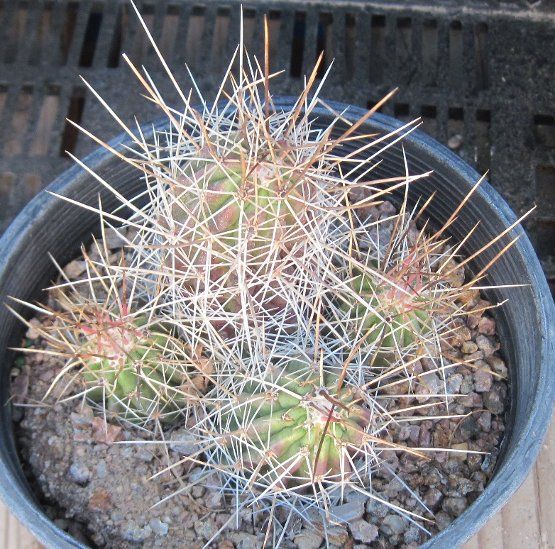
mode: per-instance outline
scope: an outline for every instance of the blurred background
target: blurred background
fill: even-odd
[[[320,52],[325,51],[319,78],[333,59],[335,64],[321,97],[362,106],[370,106],[396,86],[401,90],[382,112],[406,121],[421,116],[425,130],[482,172],[489,170],[489,179],[519,215],[536,203],[537,207],[525,226],[538,253],[551,286],[555,290],[555,64],[555,4],[554,0],[410,1],[276,1],[244,2],[244,39],[251,53],[262,53],[263,14],[269,15],[271,70],[285,70],[273,83],[273,94],[296,95]],[[160,114],[140,96],[141,90],[120,55],[125,51],[136,65],[144,64],[169,104],[178,105],[177,98],[127,0],[0,0],[0,234],[28,201],[72,163],[65,150],[81,157],[96,148],[93,142],[66,122],[66,116],[106,140],[120,132],[77,75],[82,74],[125,121],[151,122]],[[189,64],[201,93],[211,100],[239,38],[239,1],[150,0],[136,4],[181,85],[187,90],[192,86],[184,64]],[[467,546],[487,549],[555,547],[555,505],[551,491],[555,461],[552,433],[532,475],[511,503]],[[0,508],[0,548],[32,547],[32,541],[9,515]]]

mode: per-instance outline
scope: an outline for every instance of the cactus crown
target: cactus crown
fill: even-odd
[[[198,365],[203,361],[199,348],[191,353],[182,341],[172,336],[160,326],[147,326],[147,317],[111,319],[103,311],[99,314],[90,315],[88,323],[82,320],[76,328],[80,330],[79,343],[74,349],[82,366],[81,375],[88,397],[101,404],[103,409],[117,418],[135,423],[142,423],[154,420],[169,422],[180,416],[182,411],[187,411],[191,403],[201,395],[194,381],[199,375]]]
[[[248,477],[258,472],[275,487],[281,489],[287,486],[310,486],[315,478],[321,483],[348,479],[351,469],[348,457],[364,453],[366,431],[371,423],[371,412],[359,404],[355,389],[350,388],[338,389],[338,375],[331,373],[321,373],[307,354],[284,359],[269,368],[264,379],[245,382],[237,396],[238,403],[232,410],[222,409],[220,421],[230,429],[229,447],[240,454],[235,457],[246,467],[244,474]]]
[[[55,378],[45,398],[65,379],[62,394],[69,391],[68,399],[85,396],[98,406],[106,417],[143,426],[174,421],[178,418],[186,418],[195,411],[202,393],[206,388],[206,376],[210,374],[211,361],[203,355],[203,347],[189,345],[173,335],[170,328],[157,321],[149,321],[149,309],[136,309],[131,292],[127,290],[127,278],[121,273],[122,263],[117,266],[110,264],[104,251],[97,245],[95,250],[100,259],[93,261],[83,249],[83,256],[87,275],[82,281],[68,281],[49,288],[55,297],[55,307],[43,307],[38,310],[51,318],[41,334],[58,355],[67,357],[67,364]]]

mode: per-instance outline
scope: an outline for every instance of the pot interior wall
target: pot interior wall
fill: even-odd
[[[466,513],[441,534],[428,543],[430,547],[449,539],[454,544],[470,535],[491,515],[524,478],[523,474],[514,475],[514,468],[530,466],[535,455],[530,441],[522,440],[529,418],[536,413],[538,386],[543,380],[540,370],[542,342],[540,330],[530,329],[546,321],[540,317],[540,301],[531,286],[488,291],[487,298],[494,302],[510,300],[495,313],[505,356],[510,366],[512,390],[511,417],[505,439],[505,450],[496,474],[486,491]],[[78,252],[80,243],[89,239],[98,222],[97,214],[44,195],[33,201],[10,228],[3,242],[9,242],[9,254],[0,258],[0,302],[5,302],[8,296],[40,299],[40,290],[50,282],[55,272],[47,253],[51,253],[62,265]],[[411,186],[410,201],[425,200],[435,191],[436,196],[428,210],[430,218],[437,224],[444,222],[478,179],[477,173],[443,148],[438,156],[437,143],[417,131],[403,142],[410,174],[434,170],[431,176]],[[513,218],[505,203],[486,184],[485,189],[479,190],[462,211],[449,232],[455,243],[466,236],[477,221],[481,222],[462,250],[464,256],[474,252],[499,234]],[[475,273],[485,265],[517,234],[523,239],[490,268],[485,284],[542,284],[539,265],[522,230],[518,228],[482,254],[471,266]],[[86,172],[75,168],[62,175],[54,185],[53,190],[93,206],[97,205],[100,194],[104,210],[111,211],[118,202]],[[142,186],[138,172],[102,151],[90,156],[86,163],[95,169],[118,190],[128,197],[133,197]],[[13,356],[6,348],[17,343],[23,331],[19,322],[3,308],[0,312],[1,401],[7,402],[9,373]],[[21,472],[15,448],[9,406],[5,406],[1,415],[2,433],[0,452],[13,478],[13,490],[19,493],[31,493]],[[25,520],[35,532],[41,529],[43,542],[58,547],[80,546],[50,524],[37,505]],[[381,155],[382,163],[373,171],[373,177],[401,176],[404,172],[403,150],[398,143]],[[398,126],[392,119],[378,115],[361,128],[361,132],[384,131]],[[330,118],[321,110],[315,123],[322,125]],[[351,142],[340,153],[347,153],[361,143]],[[348,116],[361,116],[361,110],[350,108]],[[546,408],[550,410],[551,402],[545,402]],[[282,106],[290,105],[285,99]]]

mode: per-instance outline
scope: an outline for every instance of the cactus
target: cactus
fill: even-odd
[[[168,251],[162,250],[160,261],[163,273],[185,298],[203,291],[209,296],[218,296],[213,299],[212,318],[220,316],[237,318],[248,299],[251,315],[268,320],[289,306],[278,278],[290,281],[298,270],[293,263],[305,254],[303,247],[310,243],[310,226],[314,214],[310,200],[318,192],[317,186],[306,174],[307,166],[291,157],[293,146],[289,147],[285,139],[276,139],[270,135],[264,143],[245,144],[246,138],[235,142],[240,133],[236,131],[222,147],[210,144],[202,146],[202,158],[183,163],[175,183],[161,191],[168,194],[170,204],[157,209],[156,215],[162,227],[174,227],[178,235],[175,245]],[[226,327],[225,321],[211,320],[216,327]],[[229,334],[233,334],[239,320],[230,324]],[[252,150],[262,147],[266,152],[253,155]],[[145,245],[142,240],[136,250],[142,251]],[[291,319],[290,311],[285,311],[285,317]]]
[[[82,366],[80,373],[86,389],[87,396],[100,404],[105,411],[123,420],[139,423],[154,419],[169,423],[179,417],[181,411],[186,410],[192,401],[199,398],[199,380],[194,380],[195,364],[200,364],[202,360],[200,349],[190,354],[184,344],[159,327],[147,327],[147,318],[139,316],[131,319],[121,318],[113,319],[102,313],[86,323],[80,322],[77,328],[78,346],[73,348]]]
[[[222,147],[203,146],[206,158],[185,163],[176,185],[171,188],[174,199],[171,211],[174,221],[181,227],[184,244],[177,249],[178,256],[188,255],[189,263],[199,267],[205,267],[207,243],[211,241],[210,277],[215,281],[225,274],[225,270],[217,266],[233,261],[243,239],[249,262],[264,264],[265,259],[272,255],[268,250],[282,247],[281,254],[302,242],[298,224],[307,224],[309,198],[315,191],[315,186],[303,178],[306,166],[295,164],[285,140],[276,142],[270,137],[265,144],[266,153],[250,158],[252,147],[244,140],[234,141],[240,134],[235,133],[230,136],[230,145]],[[176,268],[186,268],[187,264],[183,261]]]
[[[355,122],[318,99],[320,58],[297,101],[289,109],[276,109],[269,91],[268,36],[264,69],[239,46],[213,105],[182,92],[145,25],[145,29],[182,101],[177,108],[167,106],[152,79],[126,59],[150,99],[169,119],[165,129],[132,132],[102,99],[102,103],[135,142],[117,155],[144,176],[145,186],[132,198],[123,197],[117,187],[79,161],[121,204],[111,212],[84,206],[136,232],[128,243],[132,266],[109,275],[108,298],[83,300],[66,316],[51,312],[60,324],[49,343],[72,357],[62,374],[78,365],[84,392],[118,417],[145,425],[153,419],[172,420],[199,408],[198,421],[186,423],[200,450],[188,459],[220,474],[224,492],[234,496],[239,518],[243,507],[259,504],[272,511],[267,523],[278,531],[281,518],[273,512],[287,506],[306,518],[315,508],[329,517],[348,487],[379,500],[372,492],[372,473],[386,451],[405,451],[422,458],[421,452],[392,443],[386,428],[403,412],[409,416],[422,407],[441,405],[443,396],[432,395],[428,404],[410,405],[420,355],[440,360],[434,371],[446,373],[439,335],[450,330],[453,319],[469,312],[456,303],[488,269],[456,287],[449,280],[460,266],[452,264],[465,240],[444,253],[445,233],[468,197],[438,231],[430,236],[414,227],[421,212],[408,214],[408,185],[428,174],[409,176],[405,158],[405,175],[372,181],[373,159],[417,126],[413,121],[385,135],[362,135],[365,122],[394,92]],[[358,215],[403,186],[405,198],[387,231],[376,231]],[[123,307],[118,285],[122,272],[132,273],[135,304]],[[395,411],[389,408],[396,392],[407,396]],[[329,125],[322,124],[318,109],[328,111]],[[296,350],[314,348],[313,356]],[[205,395],[208,375],[213,382]],[[113,152],[112,146],[92,137]],[[376,365],[369,355],[382,359]]]
[[[50,288],[52,304],[40,307],[22,302],[50,318],[50,322],[39,332],[49,345],[47,349],[28,349],[33,352],[52,354],[67,358],[66,364],[55,378],[45,396],[49,396],[57,385],[65,385],[58,393],[67,400],[85,395],[93,402],[104,417],[146,426],[154,422],[169,423],[194,413],[201,397],[207,388],[212,368],[212,358],[205,355],[202,342],[198,337],[186,342],[174,336],[170,327],[156,319],[150,321],[150,309],[136,303],[132,293],[126,289],[132,275],[127,271],[122,258],[118,265],[109,264],[107,251],[94,241],[95,262],[82,247],[86,275],[83,280],[63,282]],[[16,313],[23,322],[30,324]]]
[[[355,275],[349,282],[349,287],[359,299],[355,299],[351,296],[348,301],[342,303],[342,309],[348,312],[349,318],[360,325],[359,329],[368,344],[373,344],[382,351],[387,350],[407,349],[418,343],[429,335],[433,329],[433,321],[432,314],[435,310],[425,296],[419,296],[417,284],[422,286],[422,282],[417,282],[418,275],[411,276],[397,281],[384,279],[367,272]]]
[[[350,461],[347,456],[356,457],[365,453],[364,449],[372,416],[370,410],[360,405],[358,392],[350,387],[338,389],[339,376],[332,373],[321,374],[312,364],[307,355],[297,355],[270,367],[263,381],[249,381],[243,385],[237,396],[237,404],[232,411],[223,407],[221,421],[230,431],[229,443],[233,450],[240,453],[236,459],[250,468],[250,472],[266,476],[266,481],[281,487],[309,486],[315,478],[318,482],[345,480],[351,471]]]

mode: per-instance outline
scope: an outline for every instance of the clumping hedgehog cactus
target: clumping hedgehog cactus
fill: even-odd
[[[203,312],[218,328],[225,327],[232,333],[246,321],[276,323],[275,316],[294,323],[291,299],[299,278],[305,276],[302,268],[311,263],[316,271],[318,264],[310,247],[316,234],[325,230],[326,219],[317,214],[329,198],[324,191],[324,178],[330,170],[314,155],[318,137],[311,133],[308,124],[289,132],[284,114],[273,114],[263,118],[258,111],[244,108],[223,118],[219,113],[205,113],[199,120],[198,142],[178,144],[172,152],[167,171],[156,175],[151,188],[156,197],[149,217],[172,234],[160,237],[159,228],[146,225],[134,244],[138,262],[144,262],[143,250],[160,247],[156,262],[161,273],[157,280],[157,293],[161,284],[166,291],[174,309],[195,307],[194,301],[204,297]],[[263,123],[267,131],[261,133]]]
[[[464,264],[459,265],[456,260],[458,249],[449,248],[443,235],[445,228],[430,233],[416,228],[416,221],[423,213],[427,204],[422,208],[408,211],[407,192],[398,212],[388,203],[367,209],[366,216],[355,214],[344,240],[358,242],[350,255],[341,259],[343,276],[347,280],[335,297],[340,305],[336,316],[341,318],[343,330],[365,340],[364,347],[373,346],[377,358],[395,365],[396,360],[425,353],[424,349],[437,353],[440,341],[452,328],[454,319],[466,313],[458,302],[459,296],[472,287],[476,279],[465,282]]]
[[[408,214],[408,186],[427,173],[372,180],[373,160],[417,126],[413,121],[385,135],[361,135],[364,124],[392,93],[356,121],[319,100],[320,85],[316,85],[321,56],[297,101],[286,107],[275,106],[269,88],[268,36],[263,67],[239,45],[213,104],[183,93],[143,21],[142,25],[179,95],[178,106],[168,106],[144,67],[142,72],[124,56],[148,97],[167,116],[167,125],[132,131],[89,86],[134,143],[118,151],[83,129],[87,134],[137,170],[146,185],[134,197],[125,197],[105,179],[75,160],[121,203],[112,212],[82,204],[110,221],[132,228],[135,235],[127,242],[132,264],[100,271],[92,262],[85,285],[102,282],[104,294],[67,299],[66,313],[34,307],[55,319],[54,332],[43,334],[60,354],[71,357],[63,372],[82,384],[76,396],[87,395],[117,417],[143,425],[195,415],[196,421],[185,423],[199,450],[183,459],[220,475],[224,493],[235,498],[237,522],[243,508],[259,505],[270,514],[267,524],[278,547],[294,512],[307,520],[315,508],[326,524],[348,491],[356,491],[416,520],[423,518],[380,499],[372,490],[372,475],[388,452],[406,451],[422,459],[423,452],[391,443],[387,429],[400,416],[409,421],[452,417],[415,415],[415,409],[448,405],[447,395],[427,394],[428,402],[390,410],[392,396],[400,385],[409,404],[418,375],[409,368],[423,356],[436,358],[455,318],[469,312],[458,303],[488,268],[467,281],[453,276],[486,247],[457,264],[453,261],[466,240],[447,249],[445,233],[459,210],[433,235],[413,225],[427,205]],[[397,190],[406,193],[398,212],[390,211],[386,219],[363,215]],[[132,278],[131,300],[119,282]],[[278,508],[289,510],[289,518],[275,520]],[[446,371],[443,362],[426,374]],[[121,211],[133,212],[128,220]]]
[[[147,317],[112,317],[104,311],[95,312],[89,311],[84,316],[88,317],[75,326],[78,342],[74,348],[81,367],[80,374],[88,397],[101,404],[103,410],[123,420],[138,423],[157,419],[164,423],[173,421],[189,408],[192,402],[200,397],[203,381],[200,376],[199,365],[208,362],[202,356],[199,349],[190,351],[182,341],[172,336],[160,327],[147,325]]]
[[[166,423],[187,417],[193,410],[206,387],[211,368],[211,361],[203,356],[201,344],[193,347],[172,335],[170,330],[160,323],[150,320],[148,310],[134,309],[134,302],[130,301],[125,281],[114,267],[110,266],[102,254],[97,264],[83,251],[88,275],[81,281],[66,281],[49,289],[54,299],[53,307],[28,305],[50,318],[50,322],[39,332],[49,345],[46,349],[18,349],[23,352],[39,352],[67,357],[66,365],[55,378],[45,398],[59,385],[66,384],[61,390],[61,396],[70,389],[68,399],[84,396],[96,403],[103,416],[142,425],[158,422]],[[97,246],[97,253],[103,253]]]
[[[409,349],[413,344],[418,343],[433,331],[432,315],[434,311],[427,299],[419,294],[419,289],[423,287],[422,275],[418,273],[409,275],[397,281],[393,277],[388,279],[367,273],[357,274],[349,281],[349,287],[357,298],[343,303],[343,308],[354,322],[360,322],[360,330],[366,337],[368,344],[375,344],[378,349]]]
[[[216,383],[205,399],[205,413],[193,429],[200,447],[193,460],[202,452],[206,455],[206,476],[219,473],[224,492],[234,496],[238,516],[243,508],[266,508],[268,504],[306,518],[308,523],[318,529],[340,520],[335,513],[347,493],[357,492],[382,504],[394,512],[401,512],[411,520],[420,519],[419,515],[402,509],[371,491],[370,480],[389,452],[405,451],[419,458],[424,458],[423,452],[396,444],[386,437],[388,426],[393,419],[387,412],[387,403],[375,398],[376,389],[356,382],[356,376],[339,365],[337,354],[324,343],[314,351],[306,352],[299,350],[300,339],[296,335],[269,356],[264,375],[244,373],[254,370],[247,365],[239,371],[218,372],[222,382]]]

